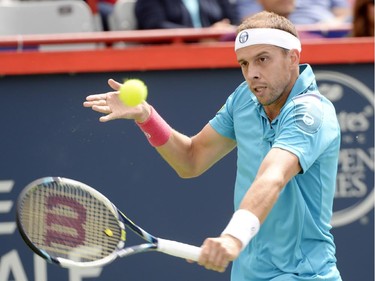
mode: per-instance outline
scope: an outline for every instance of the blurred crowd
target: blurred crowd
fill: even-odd
[[[134,0],[134,13],[137,24],[137,29],[154,29],[194,27],[225,28],[229,30],[235,30],[236,26],[244,19],[260,11],[265,10],[274,12],[290,19],[295,25],[318,30],[326,30],[337,28],[341,26],[350,26],[347,36],[374,36],[374,0]],[[107,6],[101,11],[104,26],[107,27],[107,18],[110,14],[108,7],[109,5],[113,11],[117,1],[130,1],[128,0],[98,0],[100,6]]]
[[[93,4],[100,15],[101,27],[103,31],[122,30],[121,26],[114,29],[110,18],[116,13],[117,17],[128,17],[134,22],[126,29],[160,29],[183,28],[217,28],[234,32],[239,23],[244,19],[262,10],[272,11],[288,18],[298,27],[307,27],[311,30],[326,30],[349,26],[346,33],[339,35],[359,37],[366,36],[374,36],[374,0],[369,0],[83,0],[93,9]],[[43,0],[0,0],[0,4],[13,1],[45,1]],[[126,6],[126,11],[116,10],[125,2],[129,5],[123,5],[123,10]]]

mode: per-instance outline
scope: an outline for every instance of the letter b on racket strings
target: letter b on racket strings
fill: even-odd
[[[46,220],[47,230],[46,228],[45,245],[51,246],[52,243],[74,247],[84,244],[86,234],[83,226],[86,220],[86,210],[84,206],[70,198],[58,196],[50,196],[47,200]],[[63,216],[61,210],[58,214],[54,213],[54,209],[64,209]]]

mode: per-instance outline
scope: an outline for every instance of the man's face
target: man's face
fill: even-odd
[[[288,52],[276,46],[262,44],[260,45],[254,45],[238,49],[236,52],[237,59],[241,67],[242,73],[251,91],[257,98],[260,104],[264,106],[277,105],[278,103],[280,108],[285,102],[294,84],[297,75],[295,73],[297,63],[295,55],[293,58],[292,54],[297,51],[293,50]]]
[[[275,13],[282,16],[287,17],[294,11],[295,7],[295,0],[258,0],[259,3],[263,6],[264,10]]]

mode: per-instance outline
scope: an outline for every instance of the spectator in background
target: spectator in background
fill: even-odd
[[[262,9],[266,11],[275,13],[289,19],[291,14],[295,11],[296,7],[296,0],[258,0],[258,2],[261,6]],[[299,30],[298,32],[299,38],[318,38],[322,36],[313,32]]]
[[[227,28],[234,31],[234,26],[239,23],[239,18],[237,14],[237,9],[234,1],[230,0],[141,0],[137,0],[135,11],[139,29],[156,29],[206,27],[210,27]]]
[[[103,30],[108,31],[109,29],[108,18],[109,16],[112,12],[114,8],[114,6],[117,0],[98,0],[98,8],[102,21],[103,26]]]
[[[262,6],[258,2],[257,0],[237,0],[237,7],[239,16],[241,20],[243,20],[255,14],[264,10]]]
[[[261,6],[263,10],[275,13],[284,17],[289,18],[291,13],[295,10],[296,5],[296,1],[294,0],[258,0],[258,2]]]
[[[297,0],[296,8],[294,12],[291,14],[289,19],[295,24],[321,24],[330,23],[334,24],[347,22],[350,18],[351,12],[351,8],[349,4],[348,0]]]
[[[109,26],[108,19],[109,15],[113,12],[114,6],[117,0],[97,0],[96,5],[98,6],[94,9],[96,10],[97,9],[99,13],[101,19],[102,27],[104,31],[108,31],[109,30]],[[86,0],[85,0],[89,5],[91,4],[90,1]]]
[[[355,0],[353,7],[353,15],[352,24],[353,22],[352,31],[352,36],[359,37],[374,36],[374,4],[373,0]]]
[[[290,14],[289,18],[295,25],[324,23],[329,22],[345,22],[350,18],[351,8],[348,0],[297,0],[294,12]],[[243,19],[263,10],[261,0],[237,0],[238,13],[241,19]],[[283,0],[274,0],[275,5],[282,5]]]

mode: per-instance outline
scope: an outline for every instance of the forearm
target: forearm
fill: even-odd
[[[241,203],[239,208],[248,210],[258,217],[259,220],[262,224],[276,202],[279,196],[282,187],[281,183],[274,182],[268,179],[267,180],[257,179],[253,184],[246,194]]]
[[[222,233],[222,237],[229,235],[236,241],[241,244],[241,249],[244,249],[252,239],[258,232],[261,224],[263,223],[279,196],[280,188],[268,181],[266,182],[259,179],[254,182],[246,194],[240,205],[238,210],[233,215],[230,221]]]
[[[261,223],[264,221],[278,199],[280,193],[292,177],[299,173],[301,169],[298,158],[293,154],[285,150],[277,148],[273,148],[267,155],[263,161],[258,171],[258,173],[253,183],[245,195],[240,205],[240,208],[247,209],[256,215],[259,219]]]
[[[241,241],[243,247],[245,247],[257,232],[260,226],[265,220],[268,215],[277,201],[280,193],[290,179],[298,173],[301,169],[297,157],[293,154],[287,151],[280,149],[272,149],[268,154],[262,163],[258,171],[256,178],[246,193],[239,207],[239,211],[236,211],[226,229],[223,233],[231,235]]]
[[[195,171],[196,167],[193,150],[191,138],[180,133],[175,130],[173,130],[168,142],[163,145],[155,148],[162,157],[176,172],[180,177],[184,178],[188,178],[193,177],[197,175]]]
[[[219,134],[208,124],[195,136],[189,137],[171,128],[168,124],[158,113],[153,107],[144,101],[138,108],[137,113],[132,115],[136,123],[144,133],[150,143],[170,166],[175,170],[180,177],[185,178],[190,178],[199,176],[232,150],[237,144],[234,140],[224,137]]]
[[[144,133],[150,143],[180,176],[186,178],[194,177],[200,175],[235,147],[234,141],[221,136],[208,125],[195,136],[191,138],[179,133],[171,128],[168,124],[157,112],[154,108],[145,101],[138,105],[133,107],[126,106],[118,99],[118,91],[121,84],[111,79],[107,82],[116,91],[100,94],[87,96],[83,106],[90,107],[95,111],[105,114],[99,118],[100,122],[106,122],[117,119],[127,119],[134,120]]]
[[[209,167],[212,165],[211,158],[203,152],[205,148],[199,149],[205,146],[196,144],[197,137],[189,137],[178,132],[172,129],[168,124],[157,112],[151,105],[149,108],[149,113],[150,113],[146,119],[142,118],[141,121],[136,121],[141,130],[144,132],[150,143],[170,166],[175,170],[180,177],[189,178],[197,176],[204,172]]]

